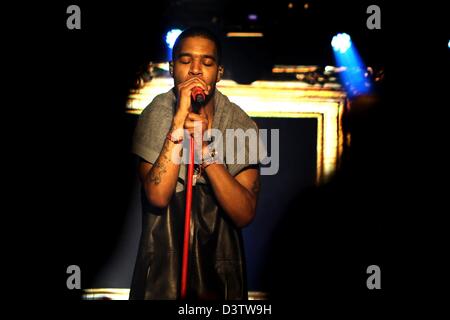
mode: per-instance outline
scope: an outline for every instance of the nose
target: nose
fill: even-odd
[[[202,70],[200,61],[196,59],[194,59],[191,64],[189,72],[192,75],[197,76],[202,74]]]

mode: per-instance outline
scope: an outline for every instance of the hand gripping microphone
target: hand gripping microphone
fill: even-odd
[[[192,98],[194,102],[192,106],[194,112],[198,114],[199,110],[200,105],[204,104],[206,97],[203,89],[202,88],[197,86],[192,89]]]

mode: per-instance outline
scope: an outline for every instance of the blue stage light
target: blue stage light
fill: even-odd
[[[339,51],[341,53],[345,53],[351,46],[351,39],[349,35],[345,33],[339,33],[333,37],[331,43],[332,46],[335,51]]]
[[[179,35],[182,33],[182,30],[178,29],[173,29],[169,31],[168,31],[165,38],[166,42],[170,49],[173,49],[174,44]]]
[[[351,97],[363,94],[369,93],[371,88],[371,81],[366,75],[366,68],[354,45],[352,43],[350,36],[345,33],[340,33],[333,37],[331,42],[334,52],[335,59],[338,67],[343,67],[343,70],[340,74],[341,82],[347,93]]]

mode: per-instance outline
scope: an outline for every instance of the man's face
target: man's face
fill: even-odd
[[[173,74],[175,86],[185,81],[194,77],[197,77],[203,80],[209,85],[211,86],[210,95],[211,96],[215,88],[215,83],[220,80],[219,68],[216,49],[214,42],[208,39],[198,36],[185,38],[181,43],[179,51],[176,54],[173,63]]]

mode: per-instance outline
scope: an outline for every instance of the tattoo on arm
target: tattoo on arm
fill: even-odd
[[[150,172],[150,182],[155,183],[153,184],[158,185],[161,181],[162,175],[166,172],[167,172],[166,166],[169,159],[168,155],[169,153],[169,148],[168,144],[169,142],[167,139],[164,144],[163,149],[160,156],[155,163],[154,166]]]

